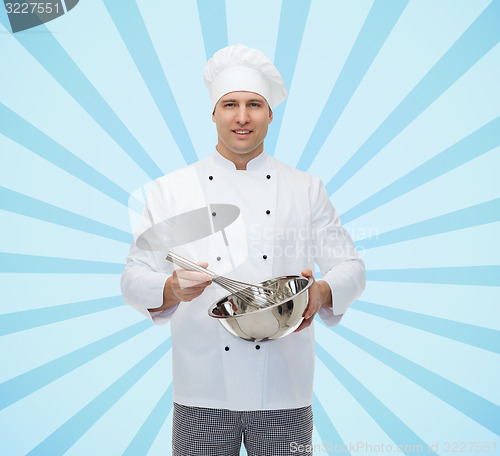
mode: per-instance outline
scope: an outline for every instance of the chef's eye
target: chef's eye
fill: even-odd
[[[254,102],[249,104],[251,105],[249,106],[254,107],[260,107],[260,103]]]
[[[233,107],[234,105],[234,103],[226,103],[225,102],[224,107]]]

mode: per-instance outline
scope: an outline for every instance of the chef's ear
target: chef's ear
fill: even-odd
[[[219,99],[214,106],[212,114],[212,120],[215,124],[216,123],[215,112],[218,104],[220,100],[221,99]]]
[[[269,109],[269,125],[272,122],[273,118],[273,112],[270,106]]]

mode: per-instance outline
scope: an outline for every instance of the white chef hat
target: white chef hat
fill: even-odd
[[[207,63],[203,73],[205,84],[209,91],[213,109],[221,97],[228,93],[236,91],[245,91],[257,93],[266,99],[269,105],[273,109],[287,97],[288,93],[280,73],[270,60],[261,51],[239,44],[218,50]]]

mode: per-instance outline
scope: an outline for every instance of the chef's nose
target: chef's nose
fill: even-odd
[[[246,124],[249,120],[249,115],[248,110],[246,106],[240,106],[237,112],[237,116],[236,121],[241,124]]]

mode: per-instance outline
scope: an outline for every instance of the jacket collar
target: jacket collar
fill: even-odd
[[[264,151],[253,159],[248,162],[247,166],[247,170],[257,170],[262,169],[269,168],[269,155]],[[212,156],[216,164],[224,168],[232,170],[236,170],[236,165],[231,161],[224,157],[216,150]]]

